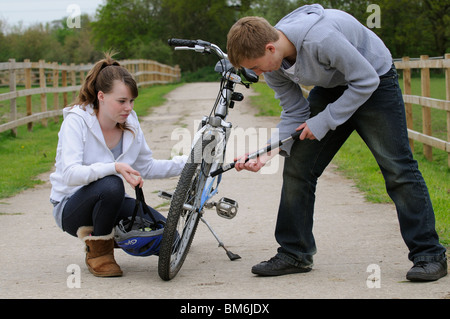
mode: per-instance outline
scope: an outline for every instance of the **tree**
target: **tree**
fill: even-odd
[[[7,33],[6,37],[10,52],[13,56],[9,58],[14,58],[18,61],[22,61],[25,59],[29,59],[33,61],[37,61],[40,59],[45,59],[51,61],[57,61],[58,56],[61,52],[61,46],[55,38],[51,36],[50,32],[49,25],[36,24],[27,28],[25,31],[21,32],[17,29],[13,29],[12,33]]]
[[[92,22],[93,39],[97,47],[103,50],[107,50],[111,49],[118,50],[120,58],[128,58],[134,49],[133,47],[143,39],[153,38],[156,33],[158,20],[157,15],[160,8],[160,0],[109,0],[97,10],[96,21]]]
[[[161,13],[164,18],[162,22],[166,27],[161,35],[163,39],[173,38],[200,39],[214,43],[225,50],[226,44],[226,37],[229,29],[236,19],[236,8],[226,0],[163,0]],[[180,65],[183,70],[195,70],[202,66],[208,65],[217,60],[215,57],[202,59],[195,55],[184,52],[179,52],[174,54],[175,61]]]
[[[449,47],[450,45],[449,35],[450,23],[450,2],[446,1],[436,0],[423,0],[425,10],[422,10],[426,20],[429,24],[430,32],[434,39],[435,53],[438,55],[444,55]]]
[[[449,1],[433,0],[379,0],[375,1],[367,0],[318,0],[314,3],[319,3],[325,8],[330,8],[342,10],[352,15],[365,25],[370,14],[367,9],[370,4],[379,5],[381,10],[381,27],[372,29],[385,43],[395,57],[410,56],[418,56],[422,54],[438,56],[443,55],[450,46],[449,38],[450,32],[450,19],[449,15],[450,5]],[[259,15],[265,17],[270,23],[274,24],[285,15],[297,7],[312,3],[306,0],[251,0],[250,9],[240,14],[240,16],[251,15]]]
[[[61,47],[61,52],[59,53],[58,62],[74,63],[76,64],[94,62],[102,57],[102,53],[95,48],[93,41],[91,41],[92,34],[91,19],[86,13],[80,16],[80,28],[72,28],[67,25],[67,18],[53,21],[50,31],[51,35],[58,41]]]
[[[246,16],[259,16],[264,17],[270,24],[274,25],[283,17],[290,12],[294,10],[301,5],[302,1],[294,0],[253,0],[247,11],[242,11],[240,14],[241,17]]]
[[[6,25],[6,23],[2,20],[0,20],[0,48],[2,48],[0,51],[0,62],[3,61],[8,61],[9,58],[13,58],[12,54],[11,56],[10,53],[10,47],[9,47],[7,38],[4,33],[4,29]]]
[[[108,0],[98,8],[94,21],[87,15],[81,15],[81,28],[68,28],[65,18],[45,24],[36,24],[25,28],[21,24],[10,27],[0,20],[0,61],[6,61],[10,58],[14,58],[18,61],[28,58],[35,61],[42,59],[49,61],[84,63],[94,62],[101,57],[101,52],[112,49],[121,52],[115,58],[146,58],[169,64],[180,64],[183,70],[195,70],[206,65],[210,66],[216,62],[216,57],[204,57],[188,52],[175,52],[167,44],[167,39],[172,37],[192,39],[200,39],[212,42],[224,49],[226,45],[226,36],[230,27],[241,17],[249,15],[257,15],[265,17],[270,23],[275,24],[285,15],[300,6],[311,3],[307,0]],[[433,0],[350,0],[316,0],[326,8],[339,9],[350,13],[366,26],[370,14],[367,10],[369,3],[379,5],[381,9],[381,27],[372,29],[386,44],[396,58],[408,55],[414,57],[424,54],[432,56],[440,56],[450,52],[450,5],[449,1]]]

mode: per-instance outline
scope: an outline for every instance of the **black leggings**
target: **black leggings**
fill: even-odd
[[[109,235],[121,219],[132,216],[135,206],[135,199],[127,197],[125,197],[125,190],[123,182],[121,178],[112,174],[103,178],[81,188],[72,196],[65,205],[62,216],[62,224],[63,230],[76,237],[77,230],[83,226],[93,226],[94,228],[92,235],[99,236]],[[157,220],[165,220],[165,217],[150,207],[150,209]]]

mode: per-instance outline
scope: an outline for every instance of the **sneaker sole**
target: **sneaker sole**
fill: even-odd
[[[407,281],[408,280],[414,282],[422,282],[435,281],[446,276],[447,275],[447,271],[444,272],[436,275],[419,274],[409,275],[406,276]]]
[[[267,276],[279,276],[292,274],[299,273],[306,273],[311,271],[313,269],[309,268],[293,268],[285,270],[261,271],[263,270],[254,269],[252,268],[251,272],[257,275],[266,277]]]

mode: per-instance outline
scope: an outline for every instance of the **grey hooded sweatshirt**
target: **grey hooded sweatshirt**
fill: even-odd
[[[297,52],[296,64],[292,66],[284,60],[282,67],[278,70],[264,74],[266,82],[275,92],[275,98],[279,100],[282,107],[281,120],[278,126],[280,139],[284,139],[294,132],[297,127],[306,121],[310,130],[319,141],[326,135],[329,130],[334,130],[349,119],[361,105],[365,103],[377,88],[380,81],[379,77],[389,71],[393,63],[391,53],[379,37],[349,14],[338,10],[324,8],[317,4],[300,7],[275,24],[275,28],[283,33],[295,45]],[[329,88],[346,85],[349,87],[338,100],[328,105],[324,111],[311,118],[308,102],[304,97],[299,84]],[[288,156],[293,143],[287,143],[282,146],[282,155]],[[289,67],[291,72],[286,72]]]

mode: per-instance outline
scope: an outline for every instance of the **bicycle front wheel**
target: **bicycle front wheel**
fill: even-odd
[[[170,280],[174,278],[181,268],[189,251],[193,239],[201,216],[201,196],[212,165],[205,162],[199,163],[193,163],[193,161],[186,164],[181,174],[180,179],[173,195],[164,231],[159,254],[158,272],[160,277],[164,280]]]

